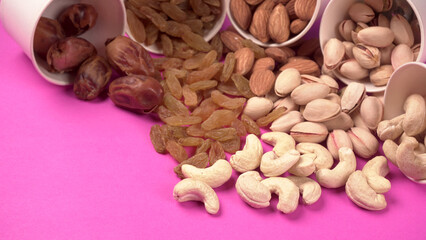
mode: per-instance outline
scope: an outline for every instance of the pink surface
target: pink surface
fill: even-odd
[[[84,102],[74,98],[71,87],[61,87],[50,84],[39,76],[30,61],[4,30],[0,27],[0,211],[0,239],[177,239],[384,239],[420,239],[426,237],[425,218],[426,186],[414,183],[406,178],[393,165],[388,176],[392,183],[392,189],[386,196],[388,208],[377,213],[360,209],[347,198],[343,188],[335,190],[323,189],[323,194],[318,202],[311,206],[300,205],[293,214],[285,215],[276,210],[277,198],[273,199],[270,207],[263,209],[253,209],[241,201],[234,187],[237,174],[224,186],[216,189],[221,205],[220,213],[214,216],[208,214],[200,203],[177,203],[172,196],[173,187],[179,180],[172,171],[176,163],[170,156],[157,154],[150,143],[149,132],[151,126],[159,122],[149,116],[136,115],[115,107],[108,98],[92,102]],[[358,159],[358,170],[365,164],[365,160]]]

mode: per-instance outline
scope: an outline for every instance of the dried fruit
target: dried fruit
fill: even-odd
[[[245,137],[247,134],[247,132],[245,126],[242,121],[237,118],[231,123],[231,127],[236,129],[237,133],[237,135],[241,137]]]
[[[235,129],[231,127],[229,128],[223,128],[215,129],[208,131],[205,133],[205,137],[208,138],[219,141],[226,141],[231,139],[234,138],[237,133],[236,129]]]
[[[260,129],[256,122],[248,116],[244,114],[241,117],[241,121],[242,121],[245,127],[247,132],[251,134],[256,134],[254,135],[260,136],[261,132],[260,133]]]
[[[205,55],[204,56],[201,60],[201,62],[199,67],[200,71],[202,69],[204,69],[212,65],[215,61],[217,57],[217,52],[215,50],[211,50]]]
[[[181,168],[183,164],[187,164],[192,165],[198,168],[203,168],[207,167],[208,161],[208,156],[206,153],[202,152],[193,156],[182,162],[174,168],[174,172],[176,173],[178,177],[182,179],[185,178],[185,177],[182,172]]]
[[[165,78],[166,84],[172,95],[177,99],[181,99],[182,97],[182,87],[179,80],[177,78],[174,74],[168,71],[166,71],[164,75],[165,75]]]
[[[166,152],[166,148],[165,144],[166,138],[165,140],[165,135],[160,125],[154,125],[151,127],[150,134],[150,138],[154,148],[156,151],[157,152],[162,154]]]
[[[182,93],[184,98],[184,102],[186,106],[191,107],[196,107],[198,103],[198,97],[196,92],[190,89],[189,85],[187,85],[185,84],[182,89]]]
[[[127,23],[130,31],[133,37],[137,42],[141,43],[145,42],[146,38],[146,34],[145,27],[143,23],[136,15],[132,10],[128,9],[126,11]]]
[[[253,97],[256,95],[250,90],[249,81],[245,77],[239,74],[233,74],[231,77],[235,85],[238,90],[244,97],[249,98]]]
[[[165,125],[161,126],[164,127],[166,134],[166,139],[171,139],[177,141],[178,141],[178,139],[189,137],[188,136],[186,133],[186,127],[176,126]]]
[[[211,139],[209,139],[205,140],[198,148],[197,146],[196,153],[197,154],[204,152],[205,153],[210,149],[212,141]]]
[[[190,136],[195,137],[204,137],[205,133],[205,130],[201,128],[201,124],[195,124],[190,126],[186,129],[186,133]]]
[[[224,150],[222,146],[219,142],[215,141],[214,140],[211,144],[210,150],[209,153],[209,165],[211,166],[218,160],[222,159],[226,160],[226,156]]]
[[[194,116],[198,116],[202,118],[203,120],[204,121],[209,118],[212,113],[217,109],[219,108],[219,106],[215,104],[211,98],[208,98],[203,101],[202,101],[200,105],[195,109],[194,110],[192,114]]]
[[[235,114],[233,111],[229,110],[216,110],[211,114],[209,118],[204,121],[201,125],[202,128],[206,130],[211,130],[231,125],[235,118]]]
[[[44,17],[41,17],[37,25],[36,30],[34,34],[34,52],[40,56],[41,58],[45,59],[48,51],[51,46],[59,40],[64,38],[65,35],[61,26],[58,21]]]
[[[205,41],[203,37],[199,35],[189,31],[185,31],[183,35],[182,36],[182,40],[186,43],[191,47],[199,51],[203,52],[207,52],[211,50],[211,46]]]
[[[224,65],[220,79],[221,82],[227,82],[230,78],[234,71],[234,68],[236,63],[235,54],[231,52],[227,54],[225,58]]]
[[[211,97],[214,103],[221,107],[232,110],[237,109],[243,107],[246,101],[246,99],[244,98],[230,98],[226,96],[219,91],[217,90],[213,90],[211,93]]]
[[[190,84],[189,87],[192,91],[196,91],[205,90],[213,88],[217,86],[218,82],[214,80],[202,80],[204,81],[200,81]]]
[[[112,71],[107,61],[103,58],[99,56],[95,56],[90,58],[83,62],[78,71],[75,79],[73,89],[74,93],[79,99],[86,100],[92,100],[96,98],[105,88],[111,77]]]
[[[184,104],[175,98],[169,93],[165,93],[163,102],[164,106],[176,115],[181,116],[189,116],[190,114],[189,110],[188,110]]]
[[[275,108],[272,112],[267,115],[256,120],[257,125],[260,127],[265,127],[267,126],[274,121],[284,115],[287,111],[288,110],[284,107],[277,107],[279,108]]]
[[[166,118],[171,117],[169,116],[173,116],[173,113],[165,107],[162,105],[160,105],[156,110],[156,112],[159,118],[164,122]]]
[[[191,84],[203,80],[209,80],[213,78],[222,68],[222,63],[214,63],[209,67],[199,71],[194,71],[189,74],[186,80],[186,83]]]
[[[237,136],[236,135],[233,139],[221,142],[219,142],[226,153],[227,152],[233,154],[240,149],[241,142],[239,137]]]
[[[84,4],[74,4],[67,8],[59,15],[58,20],[64,30],[66,36],[77,36],[82,34],[95,26],[97,20],[98,14],[96,10],[92,5],[88,4]]]
[[[201,145],[204,141],[202,138],[196,137],[185,137],[187,138],[182,138],[178,139],[178,143],[183,146],[186,147],[196,147]]]
[[[172,116],[165,119],[165,123],[171,126],[181,126],[197,124],[201,123],[202,121],[201,117],[193,116]]]
[[[185,20],[187,16],[185,11],[181,10],[176,4],[173,4],[169,2],[162,2],[160,5],[162,11],[168,16],[172,19],[178,22],[181,22]]]
[[[180,163],[181,163],[187,159],[188,159],[188,155],[185,149],[179,144],[174,140],[168,140],[166,144],[166,149],[174,159]]]

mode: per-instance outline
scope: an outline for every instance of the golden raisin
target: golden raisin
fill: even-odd
[[[188,159],[188,155],[185,149],[179,144],[176,141],[172,140],[168,140],[166,144],[166,148],[167,150],[174,159],[180,163],[187,159]]]
[[[201,152],[201,153],[195,155],[182,162],[174,168],[174,172],[176,173],[178,177],[182,179],[185,178],[185,177],[182,172],[181,168],[183,164],[187,164],[192,165],[198,168],[203,168],[207,167],[208,163],[208,156],[205,152]]]
[[[241,116],[241,120],[246,128],[246,131],[249,133],[254,134],[258,136],[261,134],[260,129],[256,122],[248,116],[244,114]]]
[[[237,135],[237,131],[236,129],[231,127],[232,128],[223,128],[215,129],[208,131],[205,133],[205,137],[208,138],[219,141],[225,141],[229,140],[233,138]]]
[[[268,125],[272,122],[274,121],[285,114],[287,111],[288,110],[284,107],[279,107],[275,109],[272,112],[265,116],[258,119],[257,120],[256,122],[259,127],[264,127]]]
[[[215,141],[211,143],[211,146],[209,152],[209,165],[212,166],[217,160],[222,159],[226,160],[226,156],[224,150],[222,146],[219,142]]]

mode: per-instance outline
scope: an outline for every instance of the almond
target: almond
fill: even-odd
[[[316,0],[296,0],[294,4],[294,9],[295,13],[299,19],[307,21],[309,21],[312,17],[314,13],[316,6]]]
[[[241,48],[235,52],[235,56],[236,62],[234,70],[235,73],[243,75],[247,74],[251,69],[254,63],[255,55],[254,57],[254,52],[249,48]]]
[[[316,76],[320,76],[320,70],[318,65],[313,61],[309,59],[298,58],[297,60],[293,60],[290,62],[282,66],[279,70],[282,71],[289,68],[293,68],[297,69],[300,73],[301,74],[306,74]]]
[[[254,71],[250,78],[250,83],[249,81],[250,88],[253,93],[258,96],[262,96],[266,94],[271,90],[274,85],[275,81],[275,77],[274,73],[270,70],[264,69],[266,70],[260,70]]]
[[[224,45],[232,51],[234,52],[238,50],[239,49],[243,48],[242,42],[243,38],[238,34],[232,31],[228,30],[227,30],[220,33],[220,37]]]
[[[252,14],[249,5],[244,1],[246,0],[231,0],[230,3],[230,9],[231,15],[234,19],[239,27],[243,29],[243,30],[247,30],[250,25],[251,20],[252,18]]]
[[[295,12],[295,1],[297,0],[291,0],[286,4],[286,8],[290,19],[293,20],[298,18],[298,17]]]
[[[307,26],[308,22],[309,21],[304,21],[300,19],[296,19],[292,21],[290,25],[290,29],[291,33],[296,34],[296,35],[303,31],[303,29]]]
[[[267,31],[267,24],[269,19],[270,13],[271,12],[262,8],[258,7],[254,13],[252,21],[249,30],[252,35],[259,40],[264,43],[268,42],[270,38],[269,35]]]
[[[277,43],[282,43],[288,40],[288,39],[290,35],[290,20],[286,9],[284,5],[278,3],[272,11],[269,18],[268,25],[268,32],[272,40],[276,42]]]
[[[275,67],[275,60],[270,57],[264,57],[264,58],[257,59],[252,69],[252,72],[255,72],[259,70],[269,70],[273,71]]]
[[[254,6],[259,4],[265,0],[245,0],[245,2],[247,2],[249,4]]]
[[[281,63],[285,63],[288,61],[288,57],[289,57],[287,53],[281,49],[276,47],[273,47],[265,49],[265,54],[273,59],[277,62]]]

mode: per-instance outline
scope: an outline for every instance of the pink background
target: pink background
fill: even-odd
[[[332,190],[323,188],[323,194],[318,202],[311,206],[300,205],[293,214],[285,215],[276,210],[277,198],[273,198],[271,206],[265,209],[253,209],[241,201],[234,187],[237,174],[224,186],[216,189],[221,204],[219,214],[213,216],[208,214],[201,203],[177,203],[172,196],[173,187],[179,180],[172,171],[177,162],[167,155],[160,155],[155,152],[149,140],[149,127],[160,122],[149,116],[136,115],[118,108],[107,98],[91,102],[83,102],[73,96],[72,88],[52,85],[39,76],[28,58],[0,26],[0,239],[34,240],[41,239],[227,239],[235,238],[261,239],[420,239],[426,236],[425,219],[426,186],[411,182],[392,165],[388,177],[392,183],[392,190],[385,195],[389,206],[381,212],[367,211],[357,207],[347,197],[343,188]],[[359,159],[358,170],[365,164],[365,160]]]

